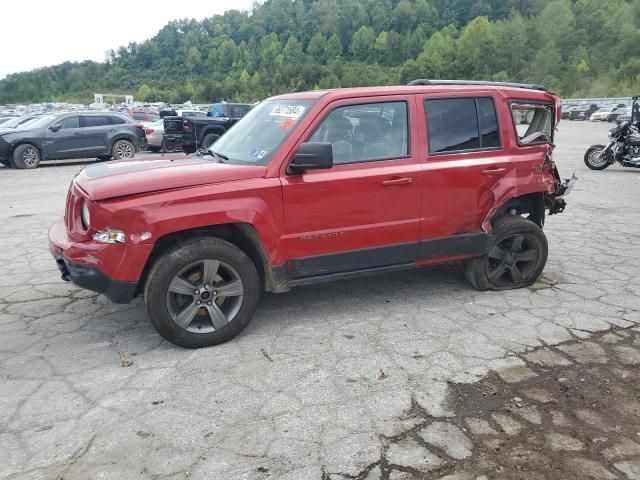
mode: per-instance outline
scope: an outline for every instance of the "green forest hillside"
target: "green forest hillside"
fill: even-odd
[[[93,92],[133,93],[137,100],[178,102],[253,101],[281,92],[319,88],[381,84],[401,84],[415,78],[459,78],[542,83],[564,96],[613,96],[640,93],[640,0],[268,0],[249,13],[232,11],[198,22],[190,20],[172,21],[150,40],[111,51],[104,63],[91,62],[71,63],[10,75],[0,82],[0,104],[43,101],[68,101],[91,102]]]

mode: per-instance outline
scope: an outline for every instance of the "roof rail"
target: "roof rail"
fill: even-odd
[[[408,83],[407,85],[412,86],[443,85],[467,85],[490,86],[495,86],[519,88],[536,90],[548,92],[547,88],[541,85],[504,82],[476,81],[474,80],[443,80],[421,79],[417,79]]]

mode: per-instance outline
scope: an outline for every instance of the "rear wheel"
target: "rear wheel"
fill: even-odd
[[[607,168],[611,164],[610,160],[609,155],[604,153],[604,145],[596,145],[590,147],[585,153],[584,158],[584,162],[587,167],[593,170],[602,170]]]
[[[135,157],[135,148],[132,142],[125,140],[119,140],[114,143],[112,150],[112,155],[115,160],[127,159]]]
[[[486,255],[468,261],[465,265],[465,275],[474,288],[482,291],[487,290],[502,290],[526,287],[534,283],[541,275],[547,260],[548,252],[548,245],[546,237],[540,227],[531,221],[519,216],[506,215],[497,219],[494,225],[495,244]]]
[[[170,342],[186,348],[200,348],[228,341],[244,329],[251,319],[256,307],[260,289],[259,279],[255,266],[248,256],[234,245],[218,238],[207,237],[191,240],[162,255],[156,262],[149,274],[144,291],[145,304],[152,323],[161,335]]]
[[[176,145],[175,141],[163,139],[161,145],[160,150],[163,152],[167,153],[171,153],[175,151],[176,149]]]
[[[160,152],[161,148],[162,147],[154,146],[150,146],[148,147],[150,151],[156,153]]]
[[[16,168],[23,169],[33,169],[39,166],[41,159],[40,151],[33,145],[27,144],[17,146],[13,154],[13,164]]]

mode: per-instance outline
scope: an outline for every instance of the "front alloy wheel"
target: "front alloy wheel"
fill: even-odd
[[[235,318],[242,304],[244,290],[242,281],[234,268],[223,262],[208,259],[196,262],[186,267],[175,276],[169,285],[166,302],[169,313],[174,322],[180,327],[190,332],[197,333],[208,333],[223,328]]]
[[[199,348],[224,342],[234,337],[249,323],[255,310],[260,290],[260,280],[254,263],[242,250],[227,241],[213,237],[200,237],[185,242],[166,252],[157,259],[145,282],[144,299],[151,322],[163,337],[174,344],[189,348]]]

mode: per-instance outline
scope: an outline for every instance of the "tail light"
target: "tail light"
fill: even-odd
[[[136,125],[136,127],[141,129],[144,130],[144,125],[141,124],[143,123],[136,123],[135,127]]]
[[[148,135],[149,135],[154,132],[154,129],[150,128],[148,128],[145,130],[145,134]]]
[[[191,125],[189,121],[185,119],[184,121],[183,119],[183,132],[191,132]]]

